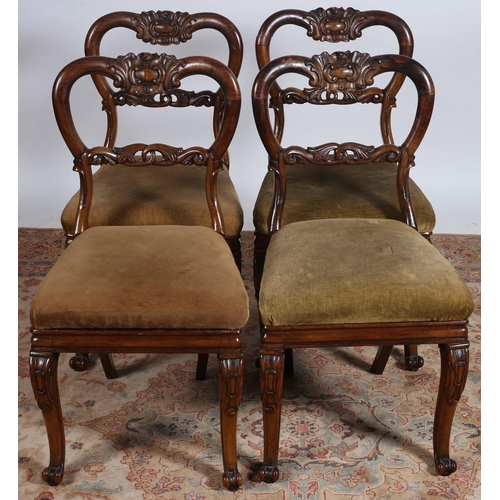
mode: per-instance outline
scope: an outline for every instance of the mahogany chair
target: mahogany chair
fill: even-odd
[[[395,186],[397,173],[394,163],[385,161],[352,166],[340,165],[313,165],[308,162],[294,163],[285,160],[287,173],[287,204],[283,209],[282,224],[306,220],[313,220],[326,218],[353,217],[400,219],[400,210]],[[410,28],[400,17],[388,12],[375,10],[365,11],[332,7],[327,9],[320,8],[310,11],[291,9],[279,11],[269,17],[263,24],[256,39],[256,53],[259,69],[264,67],[271,59],[271,46],[281,28],[293,25],[306,29],[306,35],[315,41],[332,43],[347,42],[359,39],[366,28],[383,27],[393,32],[398,43],[399,54],[412,57],[414,42]],[[274,178],[272,172],[268,172],[263,181],[254,208],[253,219],[255,230],[254,253],[254,267],[255,287],[257,295],[270,236],[268,225],[272,203]],[[394,143],[391,121],[391,111],[396,105],[396,97],[404,82],[406,75],[399,73],[392,76],[377,100],[371,100],[380,105],[380,132],[384,144]],[[410,179],[410,189],[419,231],[429,240],[435,225],[435,215],[432,205],[414,181]],[[274,133],[278,141],[282,141],[285,128],[285,105],[292,102],[282,91],[277,82],[270,87],[269,104],[273,109]],[[418,346],[405,346],[406,368],[413,371],[424,365],[424,360],[418,354]],[[286,353],[292,370],[291,351]]]
[[[93,204],[89,216],[89,226],[140,225],[198,225],[211,227],[211,221],[206,208],[204,170],[192,165],[179,164],[166,169],[153,164],[141,169],[124,169],[119,165],[104,164],[94,174]],[[142,42],[152,45],[169,46],[187,43],[200,30],[219,32],[228,44],[228,65],[237,78],[242,64],[243,48],[241,36],[235,25],[228,18],[211,12],[191,14],[164,10],[138,13],[121,11],[107,14],[97,20],[89,29],[85,42],[85,56],[100,56],[102,41],[110,31],[131,30]],[[225,219],[225,238],[233,253],[237,265],[241,268],[241,250],[240,237],[243,224],[243,209],[229,174],[229,154],[225,151],[223,168],[219,174],[219,192],[221,208]],[[107,123],[104,146],[111,148],[116,144],[118,129],[118,107],[128,103],[113,98],[113,93],[106,78],[96,73],[92,78],[103,101],[103,109],[106,113]],[[213,122],[214,131],[217,133],[224,110],[223,92],[219,91],[215,95],[203,94],[182,101],[176,97],[168,102],[172,108],[188,105],[214,107]],[[66,235],[66,244],[72,243],[75,233],[75,217],[79,201],[79,192],[72,197],[62,212],[61,223]],[[88,369],[88,354],[84,353],[70,358],[70,366],[78,372]],[[208,360],[206,355],[200,355],[197,378],[204,379]],[[157,127],[165,131],[166,138],[176,121],[166,117]]]
[[[204,172],[180,164],[166,170],[153,165],[138,172],[133,170],[124,175],[116,166],[105,165],[95,173],[93,206],[89,218],[89,226],[171,224],[212,226],[205,209]],[[136,33],[137,38],[152,45],[168,46],[188,42],[199,30],[216,30],[225,37],[229,51],[227,64],[237,78],[241,67],[243,48],[241,36],[235,25],[228,19],[216,13],[200,13],[192,14],[168,11],[151,11],[142,13],[124,12],[114,12],[99,18],[89,29],[85,42],[85,56],[99,56],[103,37],[113,29],[122,28],[131,30]],[[226,225],[225,238],[234,254],[237,264],[241,267],[241,254],[240,235],[243,224],[243,211],[237,194],[229,175],[229,158],[225,151],[225,165],[219,176],[221,209],[224,213]],[[93,80],[102,98],[107,118],[107,128],[104,146],[112,148],[116,143],[118,121],[117,108],[127,103],[110,99],[112,93],[108,82],[100,75],[94,75]],[[62,212],[61,221],[68,243],[72,241],[75,231],[75,216],[80,195],[76,192]],[[196,101],[191,99],[190,105],[215,106],[214,129],[216,133],[224,110],[223,94],[219,92],[209,99],[202,93]],[[164,129],[167,137],[169,127],[175,126],[175,121],[163,120],[159,126]],[[174,98],[170,103],[171,107],[183,106],[187,103]]]
[[[287,56],[272,61],[259,72],[253,88],[254,115],[259,133],[270,159],[269,168],[274,180],[274,190],[268,230],[271,236],[264,267],[259,296],[259,310],[261,326],[260,388],[263,408],[264,462],[259,474],[261,481],[274,482],[279,478],[278,457],[285,349],[317,347],[438,344],[441,356],[441,375],[434,421],[434,462],[439,475],[448,475],[456,470],[456,463],[449,456],[450,435],[455,409],[466,383],[469,355],[467,324],[473,309],[472,297],[466,285],[452,265],[418,231],[408,172],[414,161],[415,151],[424,137],[433,109],[434,89],[430,74],[416,61],[404,55],[371,56],[355,51],[324,53],[313,57]],[[292,73],[306,78],[305,89],[286,88],[281,91],[279,98],[305,104],[331,104],[340,101],[345,105],[379,100],[385,91],[374,84],[380,74],[403,73],[413,82],[417,92],[416,114],[409,132],[400,145],[386,143],[376,146],[353,142],[329,143],[310,147],[281,145],[273,130],[268,97],[272,87],[280,76]],[[289,165],[353,166],[388,161],[396,166],[397,178],[394,187],[399,201],[402,220],[379,218],[331,218],[283,223],[289,192]],[[380,374],[385,366],[387,358],[374,361],[372,370]]]
[[[233,73],[221,62],[202,56],[179,59],[167,54],[130,54],[116,58],[90,56],[72,62],[61,71],[54,84],[53,100],[56,119],[62,135],[74,158],[74,167],[81,179],[74,238],[42,282],[31,305],[31,327],[30,374],[35,397],[45,420],[50,451],[50,463],[41,476],[51,485],[58,485],[63,477],[65,457],[65,436],[57,379],[57,366],[60,353],[100,352],[102,357],[112,352],[191,353],[214,353],[218,355],[220,386],[220,419],[224,468],[223,483],[228,489],[237,489],[243,482],[237,466],[236,439],[237,414],[242,392],[242,369],[241,330],[249,316],[248,296],[232,253],[224,238],[225,222],[220,206],[218,190],[219,174],[224,171],[224,155],[233,136],[239,115],[241,101],[238,83]],[[82,77],[93,74],[110,78],[115,88],[108,100],[116,102],[133,102],[140,106],[158,107],[176,99],[194,102],[201,98],[214,101],[215,95],[199,95],[184,89],[190,77],[204,76],[216,80],[224,100],[224,110],[215,139],[208,148],[195,145],[187,148],[155,143],[88,147],[79,136],[73,120],[70,102],[72,85]],[[125,225],[88,227],[94,192],[93,166],[114,165],[137,171],[154,165],[167,170],[176,165],[190,165],[204,170],[205,202],[211,223],[210,227],[182,225]]]

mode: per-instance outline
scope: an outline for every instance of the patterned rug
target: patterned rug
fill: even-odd
[[[52,229],[19,229],[19,498],[25,500],[98,500],[171,499],[200,500],[231,497],[255,500],[286,499],[356,500],[361,499],[480,499],[480,236],[435,235],[434,244],[460,272],[472,291],[477,306],[470,320],[471,357],[467,387],[458,406],[452,431],[451,455],[458,462],[458,471],[448,478],[438,477],[432,461],[432,426],[439,371],[437,346],[420,346],[419,351],[426,363],[418,372],[408,372],[403,368],[402,346],[397,346],[383,375],[375,376],[368,371],[377,348],[306,349],[294,352],[295,375],[285,381],[280,458],[282,477],[271,486],[255,479],[262,456],[262,417],[255,360],[258,355],[258,323],[251,276],[251,232],[245,232],[243,276],[249,293],[252,316],[244,332],[244,393],[239,415],[238,447],[240,471],[244,478],[243,488],[233,493],[222,489],[217,372],[216,357],[210,356],[206,381],[195,381],[196,355],[114,355],[120,377],[114,380],[106,380],[96,354],[91,369],[78,374],[68,367],[69,354],[60,356],[59,379],[66,434],[66,472],[61,486],[51,488],[41,481],[41,472],[48,463],[48,448],[43,420],[32,394],[28,365],[29,339],[29,305],[38,284],[63,250],[63,232]]]

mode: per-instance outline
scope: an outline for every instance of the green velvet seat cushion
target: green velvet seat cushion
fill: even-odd
[[[134,167],[126,167],[118,165],[104,165],[93,175],[94,181],[93,198],[88,226],[141,225],[196,225],[211,227],[205,191],[205,167],[177,165],[167,167],[156,166]],[[218,174],[219,201],[224,218],[226,235],[230,237],[239,236],[243,225],[243,210],[233,184],[226,168]],[[76,193],[65,207],[61,217],[62,227],[67,234],[73,234],[74,221],[80,193]]]
[[[90,228],[77,237],[66,249],[42,282],[31,305],[31,325],[39,329],[114,329],[167,329],[171,328],[190,329],[241,329],[249,317],[248,295],[231,252],[224,238],[212,229],[192,226],[116,226]]]
[[[302,165],[291,165],[286,167],[287,185],[287,193],[282,222],[283,225],[304,220],[332,218],[372,218],[401,220],[401,213],[396,190],[396,165],[392,163],[370,163],[363,165],[348,165],[322,166],[310,164]],[[268,172],[263,182],[255,204],[253,218],[256,231],[262,234],[268,234],[268,220],[269,210],[272,204],[273,182],[273,174]],[[410,190],[420,233],[432,232],[435,225],[435,214],[431,204],[416,184],[411,179]]]
[[[391,220],[363,219],[326,219],[293,223],[283,227],[272,236],[266,257],[259,299],[260,319],[264,325],[281,326],[285,325],[356,324],[389,322],[451,321],[468,319],[473,309],[473,302],[469,289],[453,266],[420,234],[402,222]]]

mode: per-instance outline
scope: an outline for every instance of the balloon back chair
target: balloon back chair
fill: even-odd
[[[153,165],[139,171],[131,170],[124,174],[120,169],[113,165],[104,165],[95,173],[93,206],[89,216],[89,227],[115,225],[199,225],[211,227],[211,221],[205,209],[204,171],[180,164],[166,170]],[[201,30],[217,31],[226,39],[229,53],[227,64],[237,78],[241,67],[243,51],[241,35],[235,25],[228,19],[216,13],[189,13],[166,11],[151,11],[142,13],[126,12],[114,12],[99,18],[89,29],[85,42],[85,56],[100,56],[103,37],[112,30],[122,28],[135,32],[137,38],[151,45],[170,46],[188,42]],[[243,211],[237,194],[229,175],[229,156],[224,152],[224,167],[219,176],[220,201],[225,217],[226,231],[224,236],[232,251],[237,264],[241,267],[241,254],[240,235],[243,224]],[[93,80],[103,100],[103,105],[107,118],[107,125],[104,146],[112,148],[116,142],[118,127],[117,107],[126,103],[111,99],[112,93],[107,79],[100,75],[94,75]],[[75,193],[62,212],[61,221],[68,243],[75,237],[75,217],[80,193]],[[190,104],[201,106],[215,106],[213,131],[217,132],[224,110],[223,94],[220,90],[213,99],[200,98]],[[169,126],[175,126],[175,120],[165,120],[160,123],[167,137]],[[174,99],[169,103],[173,107],[186,105],[184,101]]]
[[[253,108],[258,131],[269,156],[269,166],[274,186],[268,231],[271,236],[264,267],[259,296],[259,311],[261,326],[260,386],[263,407],[264,437],[264,462],[259,474],[260,479],[271,483],[279,478],[278,457],[285,349],[315,347],[438,344],[441,357],[441,373],[433,431],[434,459],[437,472],[445,476],[455,471],[457,465],[449,456],[450,435],[455,409],[465,385],[468,371],[469,347],[467,325],[473,306],[471,294],[457,271],[418,231],[408,172],[414,161],[415,152],[426,132],[434,104],[434,88],[430,75],[417,61],[402,55],[385,55],[372,57],[365,53],[349,52],[321,53],[315,57],[285,56],[271,61],[258,73],[253,90]],[[386,91],[374,85],[380,74],[402,73],[415,85],[417,97],[416,114],[406,137],[400,145],[386,143],[376,146],[352,142],[330,143],[309,147],[295,145],[283,147],[274,132],[268,102],[272,87],[279,77],[290,73],[306,79],[305,89],[283,88],[277,97],[291,103],[347,105],[380,101]],[[345,166],[345,168],[384,162],[394,164],[397,180],[393,185],[400,206],[401,220],[382,218],[330,218],[284,223],[289,191],[289,165]],[[372,371],[382,372],[387,358],[375,360]],[[336,190],[330,194],[335,201]]]
[[[93,201],[89,216],[89,226],[140,225],[198,225],[211,227],[211,220],[206,208],[204,170],[195,165],[184,165],[179,163],[166,169],[154,164],[138,169],[123,169],[120,165],[104,164],[94,173],[93,186]],[[85,56],[100,56],[103,40],[109,32],[117,33],[130,30],[143,42],[151,45],[168,46],[184,44],[192,39],[196,32],[219,32],[227,43],[228,51],[227,64],[237,78],[242,64],[243,48],[241,36],[235,25],[226,17],[211,12],[191,14],[164,10],[138,13],[124,11],[109,13],[96,20],[87,33],[85,44]],[[224,154],[224,166],[218,177],[220,202],[225,219],[225,238],[232,251],[237,264],[241,269],[241,248],[240,237],[243,224],[243,209],[229,173],[229,155],[227,150]],[[118,107],[128,103],[115,99],[107,79],[98,73],[91,76],[103,102],[103,108],[106,113],[107,123],[104,142],[105,147],[112,148],[116,143],[118,131]],[[70,244],[74,238],[76,227],[75,217],[80,197],[77,191],[64,208],[61,217],[61,223],[66,235],[66,244]],[[213,123],[214,130],[217,134],[224,110],[224,92],[220,91],[207,100],[202,93],[200,98],[191,100],[192,106],[214,106]],[[89,358],[87,353],[80,353],[70,359],[70,366],[77,371],[85,371],[88,367]],[[200,355],[197,378],[203,380],[209,358],[205,355]],[[158,129],[165,130],[165,137],[175,125],[175,119],[159,121]],[[172,107],[185,106],[188,101],[173,99],[168,103]],[[103,364],[111,377],[111,359]]]
[[[223,158],[235,131],[241,103],[238,83],[232,72],[222,62],[202,56],[177,59],[172,55],[144,53],[138,55],[130,54],[116,58],[89,56],[70,63],[58,75],[53,88],[53,100],[56,119],[61,133],[74,158],[74,168],[79,174],[81,184],[73,240],[43,280],[31,305],[31,328],[30,373],[34,394],[45,421],[50,451],[50,463],[41,476],[51,485],[58,485],[63,477],[65,457],[65,436],[57,379],[57,366],[59,353],[111,352],[190,353],[216,353],[218,357],[220,384],[220,418],[224,471],[222,484],[231,489],[239,488],[243,480],[237,469],[236,441],[237,413],[241,398],[242,382],[241,330],[249,316],[248,297],[239,271],[229,247],[224,240],[225,221],[221,212],[218,191],[218,177],[225,167]],[[215,79],[224,100],[224,111],[213,143],[208,147],[195,146],[184,148],[160,143],[88,147],[79,136],[73,120],[70,100],[72,87],[79,79],[92,74],[109,78],[115,88],[108,100],[157,108],[173,99],[188,103],[214,99],[215,95],[198,95],[183,88],[192,76]],[[191,165],[204,171],[205,206],[211,222],[211,227],[183,225],[116,225],[88,227],[94,191],[92,166],[111,165],[139,171],[151,165],[167,170],[176,165]]]
[[[318,166],[306,161],[299,163],[286,163],[287,177],[287,203],[283,210],[281,221],[283,225],[293,222],[329,218],[377,218],[400,219],[400,208],[395,187],[397,175],[395,163],[386,161],[381,161],[352,165],[339,164]],[[412,32],[404,20],[392,13],[377,10],[361,11],[350,8],[319,8],[311,11],[291,9],[280,11],[270,16],[263,24],[256,39],[256,53],[259,69],[263,68],[271,59],[271,46],[281,28],[294,25],[306,29],[306,35],[316,42],[338,43],[358,40],[366,29],[376,27],[385,28],[395,36],[398,44],[399,54],[412,57],[414,45]],[[254,251],[254,273],[256,294],[259,290],[261,276],[270,237],[268,222],[272,208],[273,185],[274,179],[272,172],[267,172],[255,203],[253,217],[255,230]],[[380,105],[380,133],[384,144],[394,143],[391,119],[391,112],[396,106],[396,97],[402,86],[406,77],[402,72],[393,75],[375,102]],[[409,186],[419,232],[430,240],[436,220],[432,205],[417,184],[410,177]],[[277,82],[270,87],[269,104],[273,111],[274,133],[278,141],[282,141],[285,128],[285,117],[284,106],[290,103]],[[418,345],[405,347],[406,368],[415,372],[425,361],[418,354]],[[287,371],[293,371],[292,351],[287,351]]]

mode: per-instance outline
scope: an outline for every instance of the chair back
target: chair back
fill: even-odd
[[[92,200],[92,188],[93,184],[92,167],[107,164],[118,164],[132,168],[139,168],[146,165],[156,165],[164,167],[180,164],[201,166],[206,167],[205,185],[208,209],[210,213],[213,229],[224,235],[224,225],[217,192],[217,175],[224,165],[223,158],[233,137],[239,116],[241,99],[238,83],[232,71],[224,64],[212,58],[199,56],[179,59],[172,55],[143,52],[137,55],[132,53],[114,58],[99,56],[84,57],[70,63],[60,72],[55,81],[52,94],[55,116],[60,131],[74,158],[74,168],[80,175],[80,199],[75,221],[75,237],[88,227],[88,218]],[[114,90],[109,84],[109,94],[102,104],[107,111],[107,105],[158,108],[173,106],[180,108],[207,106],[214,107],[217,97],[216,92],[186,90],[184,86],[186,77],[200,75],[214,79],[224,100],[224,112],[221,116],[214,140],[207,148],[197,145],[187,148],[157,143],[152,144],[134,143],[119,147],[112,145],[89,147],[83,142],[76,128],[71,109],[71,90],[76,82],[86,75],[108,78],[112,82]]]
[[[152,45],[168,46],[183,44],[189,41],[198,30],[215,30],[222,34],[227,42],[229,52],[227,64],[237,78],[241,67],[243,55],[243,47],[241,34],[233,23],[225,17],[215,13],[207,12],[190,14],[185,12],[175,12],[167,10],[161,11],[150,11],[138,13],[125,11],[109,13],[96,20],[88,31],[85,42],[85,56],[96,56],[101,55],[101,46],[104,36],[113,29],[122,28],[135,32],[136,38]],[[111,147],[115,144],[117,132],[117,122],[115,106],[110,101],[107,116],[108,122],[105,146]],[[100,75],[93,75],[94,83],[102,98],[106,100],[110,93],[108,80]],[[220,91],[215,102],[214,128],[217,132],[223,111],[222,93]]]
[[[376,26],[386,27],[394,33],[398,42],[399,54],[412,57],[414,45],[412,32],[404,20],[392,13],[378,10],[361,11],[351,8],[333,8],[319,8],[309,11],[297,9],[288,9],[279,11],[270,16],[262,25],[256,39],[256,55],[259,69],[263,68],[271,59],[271,43],[277,31],[284,26],[294,25],[304,28],[307,36],[316,41],[333,43],[353,41],[362,36],[364,29]],[[391,110],[396,104],[396,96],[404,82],[406,76],[402,73],[393,74],[391,79],[386,86],[381,103],[380,125],[383,142],[388,144],[394,142],[391,127]],[[281,142],[285,125],[283,105],[279,100],[273,98],[272,103],[274,115],[274,128],[276,136]],[[280,87],[276,84],[270,88],[271,97],[275,98],[280,92]]]
[[[403,221],[417,229],[409,188],[409,172],[414,163],[414,155],[426,132],[432,113],[434,101],[434,88],[432,80],[425,68],[412,58],[402,55],[384,55],[373,57],[366,53],[348,52],[324,52],[313,57],[295,56],[284,56],[273,60],[262,68],[255,79],[252,96],[254,116],[260,137],[269,155],[268,169],[274,173],[274,194],[268,221],[270,235],[279,229],[286,196],[286,176],[285,165],[299,164],[334,165],[344,164],[348,165],[365,164],[373,162],[389,162],[398,164],[396,185]],[[379,103],[384,100],[387,90],[375,85],[376,77],[386,73],[403,75],[411,80],[416,88],[417,102],[415,116],[409,131],[400,145],[385,142],[378,146],[349,142],[338,143],[334,142],[311,147],[295,145],[284,147],[274,132],[270,109],[275,101],[285,104],[346,105],[361,103]],[[308,86],[301,90],[294,87],[281,89],[275,84],[279,77],[292,73],[306,77]],[[272,87],[280,91],[269,98]]]

